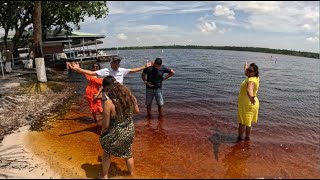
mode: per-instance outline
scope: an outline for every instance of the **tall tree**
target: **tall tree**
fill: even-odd
[[[89,17],[93,16],[97,19],[103,18],[107,16],[108,12],[107,1],[42,1],[42,9],[44,13],[42,15],[43,40],[45,40],[48,32],[49,33],[52,29],[55,34],[59,33],[63,30],[67,31],[64,33],[69,34],[74,29],[73,26],[79,31],[80,27],[79,23],[85,21],[85,17]]]
[[[47,80],[45,68],[45,65],[42,50],[42,35],[41,16],[42,13],[41,8],[41,1],[34,1],[33,23],[33,29],[34,27],[33,36],[33,51],[35,60],[37,76],[38,77],[38,81],[42,82],[46,82]]]
[[[69,34],[73,29],[74,25],[76,29],[80,29],[79,23],[84,21],[85,17],[89,17],[93,16],[97,19],[107,16],[108,12],[107,1],[41,1],[42,11],[46,13],[41,13],[42,32],[43,40],[44,40],[49,31],[53,30],[57,33],[61,32],[61,30],[66,30]],[[12,39],[12,50],[19,48],[19,40],[24,37],[22,36],[24,31],[25,33],[27,27],[30,26],[29,30],[33,29],[30,25],[33,23],[32,17],[34,6],[34,1],[0,1],[0,27],[10,30],[14,30],[15,33]],[[7,41],[7,37],[4,37],[4,41]]]
[[[43,57],[42,48],[42,34],[41,17],[42,12],[41,9],[41,1],[35,1],[34,11],[33,16],[33,29],[34,27],[33,34],[33,41],[34,45],[33,46],[34,50],[33,50],[35,59],[36,58],[41,57]]]
[[[33,2],[31,1],[0,1],[0,27],[4,28],[5,32],[3,39],[4,41],[4,49],[7,50],[12,53],[19,45],[19,40],[24,37],[22,37],[22,35],[26,27],[32,23]],[[15,33],[11,41],[11,45],[8,44],[8,36],[9,30],[13,30],[16,32]]]

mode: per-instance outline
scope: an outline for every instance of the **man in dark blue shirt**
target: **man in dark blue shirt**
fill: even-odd
[[[151,107],[153,99],[153,97],[155,97],[157,102],[159,115],[158,119],[162,119],[163,115],[162,112],[162,107],[164,104],[162,93],[162,81],[166,80],[172,76],[173,74],[174,76],[174,71],[166,66],[162,65],[162,59],[160,58],[156,58],[152,66],[149,67],[144,69],[141,76],[142,79],[146,85],[146,98],[147,112],[148,118],[151,118]],[[169,73],[164,77],[163,78],[163,73]],[[147,74],[147,78],[146,80],[146,76]]]

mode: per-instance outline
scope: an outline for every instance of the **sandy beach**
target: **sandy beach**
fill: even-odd
[[[46,162],[46,161],[42,159],[31,151],[26,145],[30,143],[28,140],[28,133],[30,133],[30,126],[23,126],[10,135],[5,136],[0,146],[0,159],[1,157],[0,166],[1,173],[0,174],[0,178],[11,179],[59,179],[62,177],[58,173],[54,172]]]
[[[34,93],[44,86],[36,84],[36,74],[35,70],[14,70],[10,73],[6,73],[4,78],[1,79],[0,84],[0,140],[0,178],[25,178],[29,179],[36,178],[42,178],[46,179],[53,178],[62,178],[59,174],[53,171],[47,163],[33,152],[30,148],[31,143],[29,140],[29,134],[33,131],[46,127],[46,123],[49,118],[54,118],[58,115],[54,113],[63,106],[62,105],[66,103],[66,97],[71,97],[72,92],[72,87],[68,88],[61,88],[65,85],[66,74],[48,70],[47,73],[49,84],[54,84],[55,88],[40,89],[41,93]]]
[[[9,179],[23,178],[26,179],[46,179],[77,178],[96,178],[101,169],[101,157],[102,151],[98,140],[100,132],[99,127],[94,123],[88,110],[86,100],[82,97],[83,91],[79,90],[79,86],[66,80],[67,76],[66,72],[61,73],[51,72],[47,73],[48,83],[48,87],[44,87],[37,84],[35,71],[29,70],[17,70],[7,74],[0,82],[0,91],[1,95],[0,102],[0,166],[0,178]],[[130,178],[127,174],[125,163],[120,159],[115,159],[120,165],[111,164],[115,167],[110,172],[111,178]]]

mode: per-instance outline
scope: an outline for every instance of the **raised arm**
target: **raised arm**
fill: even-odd
[[[144,66],[133,68],[131,68],[129,73],[135,73],[143,70],[144,69],[153,65],[153,63],[149,62],[150,63],[146,63]]]
[[[94,71],[84,69],[80,68],[80,65],[76,62],[72,62],[72,68],[71,69],[79,73],[83,74],[92,75],[96,75],[96,72]]]

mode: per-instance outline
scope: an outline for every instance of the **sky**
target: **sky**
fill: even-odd
[[[79,31],[106,35],[105,42],[97,47],[101,48],[105,48],[129,46],[147,46],[170,45],[193,45],[258,47],[313,52],[319,53],[319,1],[108,1],[107,3],[109,10],[108,16],[102,19],[96,20],[92,17],[86,18],[85,22],[80,24],[81,28]]]
[[[109,9],[108,15],[104,18],[96,20],[94,17],[87,17],[84,22],[80,23],[80,30],[73,30],[76,31],[105,35],[103,42],[105,42],[97,47],[102,48],[137,46],[181,45],[225,46],[258,47],[313,52],[319,53],[319,1],[107,1],[107,5]]]

